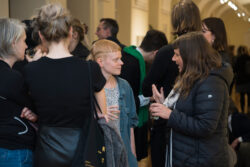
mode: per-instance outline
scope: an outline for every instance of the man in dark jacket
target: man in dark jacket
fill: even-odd
[[[137,112],[139,119],[139,123],[137,128],[135,128],[135,138],[137,158],[138,161],[146,157],[147,157],[148,143],[148,106],[150,99],[149,97],[145,98],[142,94],[142,83],[144,79],[146,74],[150,67],[153,61],[156,54],[161,47],[168,44],[167,38],[164,33],[156,30],[149,30],[146,34],[139,47],[133,46],[125,47],[122,52],[122,61],[125,63],[123,64],[120,77],[128,81],[133,90],[135,100],[136,104]]]
[[[121,48],[122,50],[125,46],[125,45],[121,43],[120,42],[117,38],[118,30],[119,32],[119,27],[117,21],[113,19],[109,18],[103,18],[99,20],[101,21],[100,22],[98,26],[95,34],[98,36],[98,39],[107,39],[112,41],[118,44]]]

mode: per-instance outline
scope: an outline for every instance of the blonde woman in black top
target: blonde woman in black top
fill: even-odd
[[[47,4],[39,9],[35,20],[34,25],[38,31],[42,44],[48,48],[48,52],[46,56],[34,62],[29,63],[24,70],[25,78],[28,88],[39,118],[38,122],[39,126],[39,130],[35,154],[35,167],[70,167],[71,163],[76,150],[79,139],[80,131],[88,128],[88,124],[91,115],[90,94],[90,87],[92,88],[96,98],[104,114],[99,114],[106,118],[106,111],[105,94],[103,88],[106,81],[102,74],[98,64],[94,62],[90,62],[91,72],[93,85],[89,85],[89,72],[87,62],[73,56],[69,51],[69,44],[72,37],[71,17],[65,9],[58,5]],[[87,135],[84,130],[83,137],[80,142],[84,141]]]

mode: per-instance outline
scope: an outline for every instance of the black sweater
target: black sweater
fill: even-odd
[[[178,68],[176,64],[172,60],[172,58],[174,54],[174,50],[171,45],[167,45],[160,49],[157,54],[149,72],[145,78],[142,87],[142,91],[144,96],[147,97],[152,96],[152,84],[156,84],[157,88],[163,87],[165,97],[167,97],[173,86],[176,78],[178,74]]]
[[[174,50],[172,46],[173,45],[166,45],[159,50],[156,55],[150,70],[149,69],[149,73],[146,76],[142,85],[142,92],[145,97],[153,96],[152,95],[152,84],[155,84],[157,87],[159,91],[161,87],[163,87],[164,92],[164,96],[167,97],[173,86],[176,78],[178,74],[178,68],[175,62],[171,61],[174,54]],[[166,126],[166,120],[160,119],[156,121],[154,121],[154,129],[159,129],[159,130]]]
[[[72,52],[71,54],[75,56],[85,60],[89,54],[90,53],[87,47],[86,47],[80,42],[79,42],[76,47]]]
[[[30,125],[27,120],[20,118],[21,110],[26,106],[31,106],[27,96],[24,86],[24,80],[21,74],[16,71],[11,69],[10,66],[3,61],[0,60],[0,97],[1,95],[0,102],[0,147],[8,149],[26,149],[24,148],[32,149],[34,145],[35,131]]]

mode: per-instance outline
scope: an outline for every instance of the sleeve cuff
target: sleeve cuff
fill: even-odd
[[[148,105],[150,101],[150,97],[144,97],[143,95],[139,95],[138,97],[140,102],[140,107]]]
[[[241,142],[243,142],[243,138],[242,137],[238,137],[238,141]]]

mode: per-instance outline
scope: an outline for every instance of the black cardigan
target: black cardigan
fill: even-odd
[[[24,80],[22,76],[18,71],[12,70],[8,64],[0,60],[0,97],[1,95],[0,102],[0,112],[1,110],[0,119],[0,147],[8,149],[33,149],[34,144],[35,132],[33,128],[30,125],[27,120],[20,118],[21,110],[26,106],[30,107],[30,103],[28,98],[27,93],[24,87]]]
[[[163,87],[165,97],[167,97],[173,86],[176,78],[178,74],[178,68],[176,64],[172,60],[172,58],[174,54],[174,50],[171,45],[167,45],[162,48],[158,51],[156,55],[153,63],[149,72],[145,78],[142,87],[143,96],[148,97],[152,96],[152,84],[156,84],[157,88]]]

